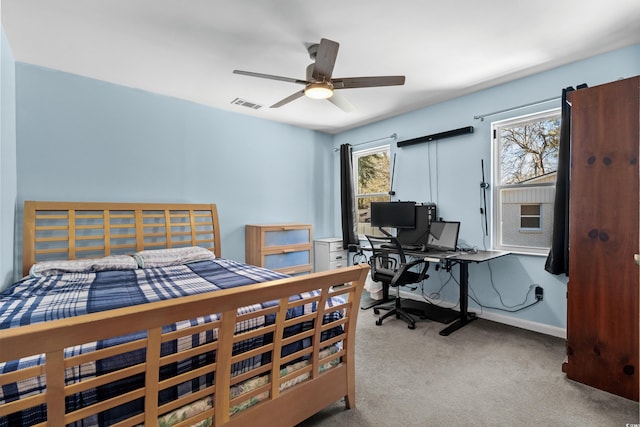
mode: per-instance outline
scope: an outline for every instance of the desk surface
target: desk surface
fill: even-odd
[[[476,252],[466,252],[462,251],[452,252],[432,252],[416,250],[404,250],[405,255],[417,258],[422,257],[430,261],[451,260],[470,263],[475,262],[480,263],[501,257],[510,254],[510,252],[493,250],[479,250]],[[371,247],[362,247],[361,249],[365,251],[371,251]],[[394,250],[390,248],[384,248],[393,254]]]
[[[448,260],[471,263],[471,262],[475,262],[479,263],[498,258],[510,254],[510,252],[502,251],[495,251],[493,250],[487,251],[480,250],[474,253],[470,252],[463,252],[461,251],[449,253],[443,252],[433,252],[411,251],[405,251],[405,254],[412,257],[423,257],[429,261],[433,260],[437,261],[442,260]]]

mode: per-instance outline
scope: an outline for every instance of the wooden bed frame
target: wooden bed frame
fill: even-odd
[[[45,393],[0,406],[0,417],[46,402],[48,422],[40,425],[60,426],[136,399],[144,398],[144,412],[121,422],[117,426],[158,425],[158,416],[213,394],[213,407],[177,425],[186,426],[211,417],[215,426],[244,426],[263,425],[293,426],[343,397],[347,408],[355,407],[355,337],[360,298],[369,266],[364,264],[328,272],[322,272],[236,288],[4,330],[0,330],[0,363],[33,355],[46,354],[46,364],[0,375],[0,386],[29,378],[45,376],[47,389]],[[193,245],[205,246],[220,257],[220,238],[216,206],[211,204],[163,204],[24,202],[23,272],[27,274],[31,265],[41,258],[59,258],[72,259],[138,251],[144,249]],[[139,389],[70,413],[65,413],[65,396],[73,394],[139,373],[145,374],[145,386]],[[147,362],[74,384],[65,384],[65,369],[141,348],[145,348]],[[158,402],[159,391],[207,373],[215,373],[215,385],[159,407]],[[216,350],[216,361],[204,368],[159,381],[159,366]],[[147,338],[65,359],[64,348],[131,333],[145,330]],[[208,331],[217,329],[218,341],[171,355],[160,357],[160,343]],[[231,376],[231,363],[265,352],[271,352],[272,362],[236,376]],[[266,333],[274,332],[273,342],[240,355],[232,355],[232,344]],[[220,313],[218,321],[164,334],[161,326],[209,314]],[[275,314],[275,324],[241,334],[234,332],[236,323],[267,314]],[[345,316],[338,321],[321,325],[327,298],[343,294],[346,304],[331,309],[343,310]],[[269,379],[266,384],[239,397],[230,397],[230,388],[254,376],[267,374]],[[285,320],[286,309],[315,301],[319,310],[300,318]],[[299,371],[282,377],[279,367],[302,355],[309,355],[310,363]],[[281,347],[301,338],[309,338],[313,345],[290,356],[280,357]],[[266,391],[268,398],[234,415],[230,415],[230,407]],[[313,321],[313,328],[292,337],[283,338],[283,328],[301,321]],[[238,314],[238,308],[266,301],[278,301],[274,307],[247,314]],[[320,343],[320,334],[330,328],[342,325],[343,334]],[[342,341],[342,350],[329,356],[321,356],[320,348]],[[290,302],[289,296],[319,289],[321,296]],[[283,390],[280,385],[305,372],[310,378]],[[328,369],[320,369],[336,357],[340,363]]]

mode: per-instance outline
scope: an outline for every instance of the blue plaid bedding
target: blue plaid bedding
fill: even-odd
[[[266,269],[223,259],[217,259],[176,266],[91,273],[72,273],[36,278],[26,278],[0,293],[0,330],[14,327],[202,293],[278,279],[287,276]],[[139,375],[67,397],[67,411],[73,411],[89,404],[116,396],[138,387],[145,380]],[[130,352],[126,357],[114,357],[67,370],[67,383],[97,376],[144,360],[144,350]],[[45,387],[43,378],[34,379],[0,387],[0,404],[40,393]],[[142,401],[135,401],[75,424],[79,426],[96,425],[109,425],[133,413],[142,412]],[[163,391],[159,399],[163,403],[206,387],[214,381],[210,375]],[[30,425],[43,421],[45,416],[44,407],[37,407],[6,417],[0,417],[0,426]],[[163,355],[216,340],[215,331],[164,343],[161,350]],[[160,375],[162,379],[211,363],[214,355],[210,354],[162,367]],[[143,337],[145,332],[87,344],[67,349],[67,356],[85,353]],[[39,364],[43,355],[0,364],[0,372],[4,373]],[[234,367],[234,375],[269,362],[267,354],[237,363]],[[271,336],[260,336],[234,345],[234,355],[262,345]],[[244,330],[251,330],[274,322],[272,315],[243,322],[238,327]],[[165,327],[166,331],[175,330],[214,320],[217,315],[212,314],[204,318],[181,322]],[[315,310],[314,306],[306,304],[289,310],[287,318],[296,317]],[[284,356],[311,344],[308,339],[293,344],[282,350]],[[312,325],[299,324],[285,329],[285,335],[292,335]],[[273,304],[268,303],[239,309],[240,313],[252,312]],[[325,324],[342,316],[339,312],[328,312],[324,320]],[[324,331],[322,339],[327,339],[341,331]],[[329,307],[343,302],[339,297],[328,300]]]

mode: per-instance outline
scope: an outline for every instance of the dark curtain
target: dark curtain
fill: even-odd
[[[357,235],[357,224],[355,219],[356,215],[355,197],[353,179],[352,146],[349,144],[342,144],[340,147],[340,169],[341,191],[341,211],[342,227],[343,247],[347,248],[351,245],[356,245],[359,243]]]
[[[571,117],[571,107],[567,102],[567,94],[575,89],[571,87],[562,90],[561,113],[560,137],[554,206],[554,215],[552,235],[552,245],[545,264],[545,270],[556,275],[564,273],[568,276],[569,272],[569,187],[570,165],[570,139]]]

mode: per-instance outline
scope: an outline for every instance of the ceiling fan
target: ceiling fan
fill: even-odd
[[[234,70],[233,73],[243,75],[301,84],[306,87],[274,104],[269,108],[278,108],[303,96],[315,99],[326,99],[343,110],[348,112],[356,110],[349,101],[334,92],[338,89],[344,89],[402,85],[405,81],[405,76],[386,76],[364,77],[332,78],[332,74],[338,51],[339,43],[328,39],[322,38],[319,44],[313,44],[308,47],[308,53],[314,62],[306,68],[306,80],[278,76],[239,70]]]

